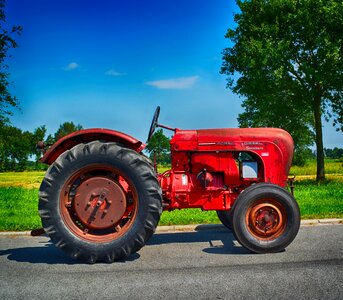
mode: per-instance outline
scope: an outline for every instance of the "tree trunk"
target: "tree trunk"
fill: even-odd
[[[325,180],[325,175],[324,158],[323,137],[322,129],[321,108],[321,97],[318,95],[316,95],[314,101],[314,114],[315,124],[316,138],[317,160],[317,171],[316,180],[317,182]]]

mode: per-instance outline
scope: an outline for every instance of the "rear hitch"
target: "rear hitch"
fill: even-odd
[[[35,229],[31,231],[31,236],[39,236],[44,234],[45,232],[43,228],[38,228],[40,229]]]
[[[45,153],[49,147],[53,145],[54,144],[50,143],[47,144],[43,141],[39,141],[36,145],[37,150],[39,150],[42,154],[46,154]]]
[[[291,177],[288,177],[288,181],[287,179],[288,185],[289,187],[292,195],[294,196],[294,191],[295,185],[294,187],[295,176]]]

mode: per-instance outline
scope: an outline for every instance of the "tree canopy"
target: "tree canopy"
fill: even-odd
[[[342,58],[343,48],[343,6],[341,0],[264,0],[244,1],[236,0],[241,12],[235,14],[236,27],[228,30],[226,36],[233,45],[223,50],[223,62],[221,73],[228,75],[228,87],[238,94],[244,97],[243,104],[244,111],[238,118],[240,126],[272,126],[284,128],[291,133],[298,149],[304,148],[315,141],[317,149],[317,180],[321,180],[325,177],[322,126],[322,118],[331,119],[337,130],[343,130],[343,63]]]
[[[7,29],[5,24],[6,20],[4,9],[6,1],[0,0],[0,122],[8,121],[7,117],[12,114],[11,108],[18,107],[18,101],[16,97],[12,96],[9,90],[10,81],[9,80],[8,65],[6,64],[6,60],[8,56],[8,50],[11,48],[15,48],[18,46],[13,36],[22,33],[22,26],[14,26],[13,25],[11,29]]]
[[[61,138],[67,135],[76,131],[82,130],[84,128],[79,124],[77,125],[72,122],[65,122],[61,124],[58,129],[54,136],[53,142],[55,142]]]
[[[27,131],[23,131],[20,129],[7,123],[0,121],[0,172],[7,171],[21,171],[31,169],[35,169],[46,168],[38,163],[41,153],[37,148],[37,142],[44,141],[46,145],[52,144],[55,140],[55,138],[61,137],[77,130],[82,129],[82,125],[76,125],[72,122],[66,122],[60,125],[58,131],[53,135],[48,135],[46,138],[47,130],[45,125],[38,127],[31,132]]]
[[[343,148],[339,148],[335,147],[336,148],[330,149],[324,148],[325,154],[325,155],[327,158],[336,159],[343,159]]]

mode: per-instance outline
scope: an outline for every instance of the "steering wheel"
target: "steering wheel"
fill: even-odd
[[[157,106],[157,107],[154,114],[150,128],[148,137],[147,142],[149,142],[153,135],[157,125],[158,125],[158,119],[160,111],[160,106]]]

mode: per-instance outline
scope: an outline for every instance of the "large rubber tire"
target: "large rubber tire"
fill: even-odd
[[[245,247],[255,253],[269,253],[278,252],[284,249],[293,241],[297,234],[300,226],[300,213],[298,205],[293,196],[287,191],[281,187],[273,184],[263,183],[259,183],[246,188],[238,197],[235,202],[232,218],[232,229],[238,241]]]
[[[217,210],[217,215],[219,219],[224,226],[230,230],[232,230],[232,211],[231,209],[229,210]]]
[[[45,232],[49,235],[53,243],[72,257],[92,263],[99,261],[111,262],[119,259],[123,259],[139,250],[153,234],[159,221],[162,210],[162,201],[161,190],[154,171],[145,158],[135,151],[110,143],[95,141],[87,144],[80,144],[65,152],[49,167],[39,190],[39,211]],[[85,199],[91,194],[89,200]],[[87,211],[89,206],[91,214]]]

